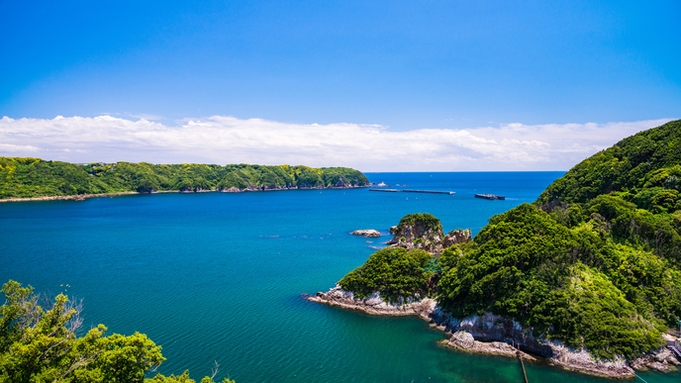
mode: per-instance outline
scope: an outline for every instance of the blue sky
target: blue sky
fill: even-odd
[[[522,2],[480,1],[312,1],[192,2],[86,1],[38,2],[0,1],[0,8],[0,116],[7,116],[0,124],[0,155],[26,155],[75,161],[122,160],[131,153],[110,149],[127,145],[123,142],[80,141],[75,135],[83,118],[112,117],[91,122],[105,133],[116,129],[101,123],[121,119],[128,122],[153,121],[167,131],[181,130],[192,136],[188,122],[228,120],[232,129],[255,130],[260,140],[280,140],[276,133],[264,134],[272,126],[283,126],[282,133],[316,126],[325,131],[337,126],[370,127],[385,134],[435,132],[434,137],[463,131],[493,142],[496,135],[485,130],[521,125],[537,132],[524,137],[566,151],[548,132],[557,129],[574,133],[575,123],[585,132],[594,127],[612,135],[588,133],[578,138],[581,152],[571,142],[575,156],[525,162],[522,169],[569,168],[574,162],[638,130],[681,116],[681,35],[678,31],[679,1]],[[495,161],[469,147],[455,145],[450,148],[462,162],[410,168],[390,167],[393,157],[377,158],[367,170],[503,170],[511,157],[500,155]],[[254,148],[241,157],[194,155],[198,148],[162,147],[141,160],[160,161],[258,162],[257,140],[251,138]],[[275,152],[267,162],[312,161],[310,165],[329,166],[332,158],[295,157],[295,145]],[[300,144],[332,151],[333,139],[320,134],[317,140]],[[46,145],[59,131],[64,136],[60,147]],[[350,155],[377,147],[357,147],[343,149]],[[225,151],[233,149],[225,140]],[[67,119],[55,122],[56,115]]]

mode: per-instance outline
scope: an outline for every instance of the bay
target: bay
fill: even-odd
[[[215,360],[221,365],[218,377],[228,376],[240,383],[251,382],[522,382],[522,373],[517,360],[468,354],[443,348],[437,342],[445,337],[417,318],[382,318],[306,302],[300,294],[327,290],[347,272],[362,264],[373,251],[389,238],[388,229],[407,213],[428,212],[440,218],[446,231],[470,227],[476,234],[491,217],[524,202],[532,202],[561,172],[466,173],[368,173],[369,180],[412,189],[451,190],[457,194],[378,193],[363,189],[308,190],[243,193],[211,193],[139,195],[71,201],[53,201],[0,204],[0,280],[13,279],[53,296],[61,292],[83,300],[85,328],[104,322],[112,333],[143,332],[161,346],[167,359],[158,371],[168,375],[189,369],[195,378],[209,374]],[[527,365],[529,381],[602,382],[607,380],[567,372],[539,364]],[[371,228],[381,231],[385,236],[369,240],[349,235],[350,230]],[[680,374],[640,374],[647,382],[678,382]],[[506,195],[504,202],[474,199],[475,192]]]

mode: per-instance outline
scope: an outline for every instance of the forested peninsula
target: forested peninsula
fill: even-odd
[[[522,205],[495,217],[471,240],[465,238],[438,251],[432,243],[442,243],[445,236],[438,220],[427,214],[407,215],[393,231],[395,235],[388,248],[377,251],[364,264],[340,280],[336,288],[308,299],[359,310],[374,314],[401,315],[420,315],[451,334],[448,344],[454,347],[515,355],[504,348],[512,345],[527,353],[568,368],[600,375],[623,377],[633,376],[634,369],[651,368],[665,371],[681,362],[665,345],[674,341],[681,317],[681,119],[631,136],[581,162],[547,188],[535,203]],[[479,341],[499,343],[494,347],[481,345]]]
[[[368,185],[369,181],[360,171],[342,167],[314,168],[303,166],[268,166],[243,164],[229,165],[182,164],[158,165],[143,162],[139,163],[120,162],[114,163],[92,163],[78,164],[56,161],[46,161],[36,158],[16,158],[0,157],[0,201],[5,200],[53,197],[73,197],[90,195],[134,193],[151,193],[161,191],[197,192],[212,190],[230,192],[297,189],[362,187]]]

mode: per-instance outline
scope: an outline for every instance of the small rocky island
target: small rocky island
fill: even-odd
[[[360,229],[354,231],[350,233],[352,235],[361,236],[369,238],[376,238],[381,236],[380,232],[374,229]]]
[[[439,219],[427,213],[421,214],[410,214],[403,217],[398,225],[390,228],[390,232],[394,237],[386,244],[393,247],[402,247],[408,250],[415,249],[422,249],[431,254],[438,255],[446,248],[454,245],[471,241],[472,237],[470,229],[460,230],[453,230],[445,235]]]

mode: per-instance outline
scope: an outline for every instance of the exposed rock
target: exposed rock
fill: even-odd
[[[385,302],[381,297],[379,293],[375,293],[371,296],[365,299],[355,298],[352,292],[344,291],[340,286],[336,286],[325,293],[319,292],[314,296],[307,296],[306,299],[310,301],[317,302],[348,309],[360,311],[373,315],[400,316],[405,316],[416,315],[428,320],[430,315],[435,308],[436,304],[434,300],[429,298],[421,300],[406,300],[401,304],[393,304]]]
[[[456,331],[451,337],[449,341],[454,346],[466,349],[473,347],[475,340],[473,336],[469,333],[465,331]]]
[[[472,234],[470,229],[456,229],[458,230],[453,230],[448,233],[445,237],[443,241],[443,247],[446,248],[458,244],[469,242],[472,240]]]
[[[446,248],[453,245],[471,241],[472,237],[470,229],[458,230],[453,230],[445,236],[440,221],[436,218],[429,214],[412,214],[403,217],[399,224],[390,228],[390,233],[395,236],[386,243],[393,247],[403,247],[407,249],[421,249],[433,254],[439,254]]]
[[[487,342],[500,342],[508,344],[513,344],[518,349],[531,354],[549,358],[553,357],[553,351],[550,346],[536,339],[532,336],[531,329],[525,329],[517,322],[510,319],[488,313],[478,316],[472,316],[461,319],[455,318],[444,312],[437,306],[431,315],[431,321],[444,331],[454,333],[458,331],[465,331],[471,335],[476,341]]]
[[[666,347],[661,348],[650,352],[630,362],[631,367],[637,370],[653,369],[658,371],[665,372],[676,369],[681,366],[681,362],[670,349]]]
[[[364,229],[360,230],[356,230],[350,233],[350,234],[359,236],[370,237],[379,237],[381,236],[380,232],[374,229]]]
[[[402,247],[408,249],[422,249],[432,254],[441,253],[443,249],[443,243],[444,235],[441,223],[438,219],[429,214],[425,213],[423,214],[410,214],[403,217],[400,222],[395,228],[391,228],[391,232],[394,236],[387,244],[393,247]]]
[[[552,363],[569,370],[573,370],[593,375],[622,378],[634,377],[634,370],[626,364],[626,359],[618,358],[613,361],[598,360],[594,358],[585,350],[574,350],[567,347],[556,341],[548,343],[553,351],[553,356],[547,360]]]
[[[457,349],[466,351],[493,355],[510,356],[512,357],[519,356],[529,360],[537,360],[534,357],[517,349],[511,345],[504,342],[493,341],[491,342],[482,342],[474,339],[473,335],[464,330],[453,333],[449,340],[445,342],[446,345]]]
[[[585,350],[574,350],[557,341],[549,341],[542,338],[538,339],[533,336],[531,329],[524,328],[516,321],[489,313],[478,316],[472,316],[461,319],[454,318],[440,309],[435,300],[428,298],[417,300],[406,300],[401,304],[391,304],[384,301],[377,292],[367,299],[356,299],[352,292],[344,291],[339,285],[326,292],[320,292],[313,296],[307,296],[307,300],[358,311],[373,315],[394,316],[405,316],[414,315],[428,321],[435,327],[450,335],[448,340],[444,341],[447,346],[471,352],[515,357],[520,356],[526,359],[535,359],[534,356],[541,357],[548,362],[563,368],[599,376],[619,378],[634,378],[634,370],[650,368],[662,371],[667,371],[679,365],[679,361],[664,347],[632,361],[627,361],[621,358],[610,361],[598,360],[594,358]]]

